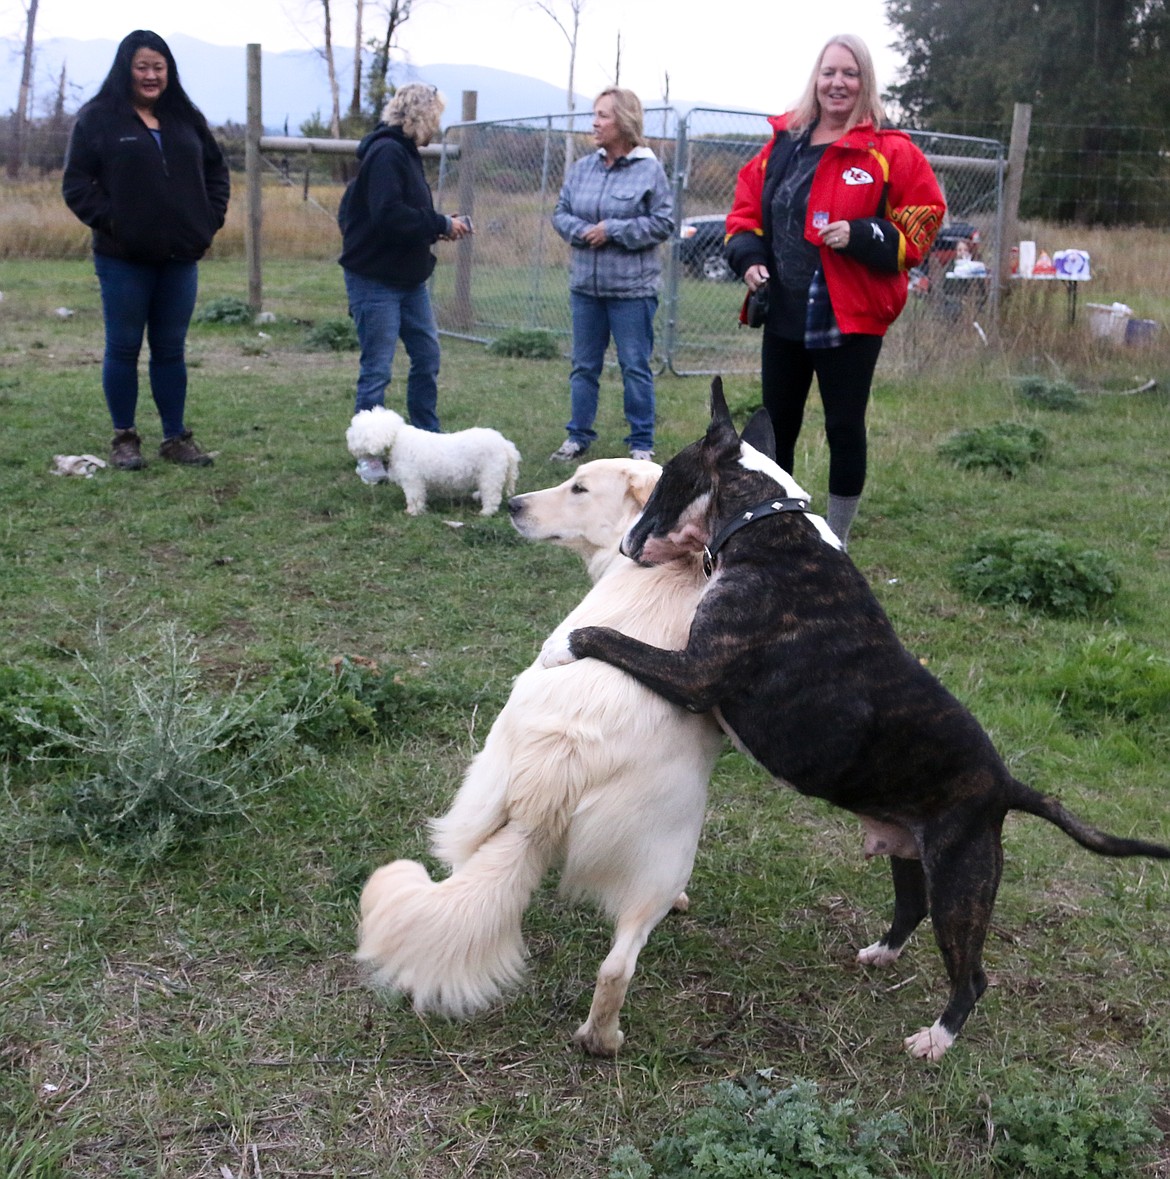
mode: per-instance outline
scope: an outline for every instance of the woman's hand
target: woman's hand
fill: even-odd
[[[609,239],[603,221],[592,226],[581,235],[584,242],[592,248],[598,248],[604,245]]]
[[[762,264],[754,264],[748,268],[744,275],[744,281],[750,291],[754,292],[762,285],[768,281],[769,276],[769,272],[766,266]]]
[[[850,223],[846,220],[829,223],[822,232],[822,244],[835,250],[843,250],[848,246],[850,238]]]

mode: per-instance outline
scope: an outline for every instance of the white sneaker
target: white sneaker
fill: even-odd
[[[647,461],[652,461],[654,457],[654,451],[651,449],[632,448],[629,453],[629,457],[634,460]]]
[[[360,459],[354,470],[363,483],[371,485],[389,481],[389,476],[383,461],[375,457],[367,457]]]
[[[575,461],[583,456],[589,448],[588,443],[581,443],[567,438],[557,450],[549,456],[550,461],[565,462]]]

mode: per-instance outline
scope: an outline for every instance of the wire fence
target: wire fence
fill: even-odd
[[[546,331],[568,343],[570,328],[567,291],[570,247],[553,231],[550,220],[568,165],[592,149],[589,114],[565,114],[495,122],[457,124],[446,131],[443,144],[458,146],[458,158],[443,157],[435,196],[444,211],[471,214],[478,233],[458,246],[454,265],[438,268],[433,281],[433,295],[441,331],[488,342],[510,331]],[[656,325],[656,341],[661,366],[679,374],[754,371],[758,364],[759,335],[738,325],[744,289],[722,260],[723,221],[731,204],[737,172],[772,134],[764,114],[698,107],[681,116],[671,107],[646,111],[646,136],[673,184],[677,231],[666,246],[663,285]],[[970,318],[972,300],[992,303],[996,285],[986,281],[974,292],[947,279],[957,253],[967,252],[994,272],[999,251],[1005,150],[997,140],[916,132],[911,135],[930,158],[948,199],[949,221],[925,266],[913,275],[911,304],[898,329],[920,356],[952,335],[956,321]]]

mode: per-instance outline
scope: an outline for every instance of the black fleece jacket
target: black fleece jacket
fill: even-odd
[[[381,124],[364,138],[356,151],[360,162],[358,175],[345,192],[339,208],[338,223],[343,235],[343,250],[338,261],[346,269],[392,286],[411,287],[429,279],[436,261],[429,247],[450,229],[449,219],[435,211],[417,145],[396,126]]]
[[[160,113],[161,150],[147,127],[128,104],[111,108],[91,103],[82,108],[70,138],[62,184],[65,203],[82,222],[92,228],[94,252],[137,262],[194,261],[202,257],[225,218],[230,192],[229,170],[223,153],[209,130]]]

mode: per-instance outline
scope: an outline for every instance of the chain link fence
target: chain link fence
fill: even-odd
[[[441,210],[472,215],[478,232],[457,247],[454,264],[437,269],[432,291],[441,331],[487,342],[516,330],[546,330],[561,339],[567,352],[570,329],[568,301],[569,246],[554,232],[550,220],[567,166],[593,149],[590,113],[457,125],[447,128],[443,143],[460,148],[456,159],[443,155],[435,196]],[[759,335],[737,324],[744,289],[722,262],[723,219],[730,207],[738,170],[772,134],[763,113],[697,108],[681,116],[673,108],[651,108],[644,115],[647,138],[673,184],[677,231],[667,245],[656,335],[661,366],[676,373],[751,372],[758,367]],[[992,274],[998,271],[1006,151],[997,140],[916,132],[911,135],[932,162],[948,200],[948,221],[926,266],[912,276],[912,296],[884,351],[884,364],[921,363],[955,346],[957,325],[976,342],[980,316],[989,321],[994,317],[995,282],[946,277],[958,256],[968,253]]]

